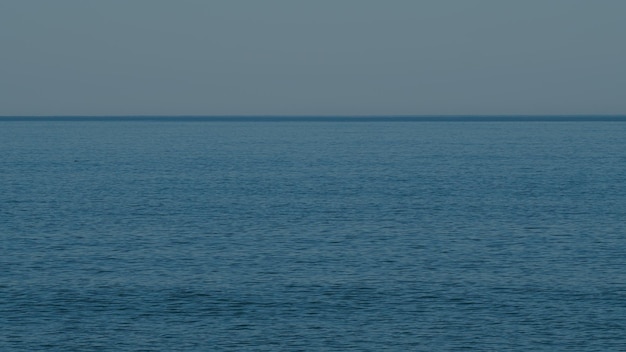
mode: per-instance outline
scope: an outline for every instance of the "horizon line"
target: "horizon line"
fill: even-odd
[[[28,114],[6,114],[0,115],[0,118],[9,117],[290,117],[384,117],[592,117],[607,117],[626,116],[626,113],[612,114],[599,113],[597,114],[587,113],[565,114],[284,114],[279,114]]]
[[[0,115],[0,122],[81,122],[125,122],[214,122],[626,122],[626,115],[600,115],[579,114],[575,115],[18,115],[14,116],[6,115]]]

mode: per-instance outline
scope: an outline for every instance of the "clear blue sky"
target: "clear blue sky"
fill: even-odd
[[[626,0],[310,0],[1,0],[0,5],[0,115],[363,115],[502,114],[626,114]]]

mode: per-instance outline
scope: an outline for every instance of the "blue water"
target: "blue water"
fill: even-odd
[[[131,120],[16,120],[0,122],[0,351],[376,351],[619,351],[626,344],[626,123],[578,121],[343,121],[309,121]]]

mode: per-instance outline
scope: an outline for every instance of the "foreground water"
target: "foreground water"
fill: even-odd
[[[0,350],[5,351],[134,351],[138,350],[189,351],[451,351],[456,350],[507,351],[618,351],[626,345],[626,122],[426,122],[164,121],[0,121]]]

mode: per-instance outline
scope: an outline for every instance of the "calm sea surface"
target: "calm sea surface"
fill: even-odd
[[[0,351],[284,351],[620,351],[626,347],[626,122],[556,122],[296,121],[15,121],[0,121]]]

